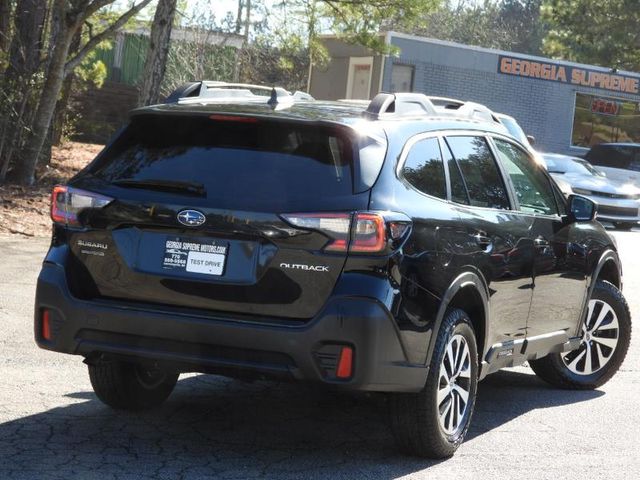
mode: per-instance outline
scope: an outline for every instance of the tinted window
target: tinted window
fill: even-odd
[[[462,204],[469,204],[469,200],[466,188],[459,167],[455,161],[447,145],[445,143],[443,152],[443,156],[447,164],[451,189],[451,201]]]
[[[443,163],[437,138],[430,138],[416,142],[411,148],[404,163],[402,173],[405,179],[421,192],[441,198],[446,198],[446,188]]]
[[[513,144],[502,140],[496,139],[495,141],[500,159],[503,163],[514,186],[519,205],[519,209],[524,212],[553,215],[558,213],[552,188],[550,183],[543,171],[543,166],[539,165],[524,151]]]
[[[109,182],[125,179],[140,180],[168,180],[200,183],[205,187],[207,199],[215,199],[218,205],[227,204],[232,200],[235,208],[286,208],[293,203],[302,204],[305,199],[352,195],[351,158],[351,146],[348,140],[332,129],[258,120],[243,122],[218,121],[205,117],[146,116],[135,118],[125,133],[90,170],[93,175]]]
[[[469,195],[471,205],[476,206],[501,209],[509,209],[509,202],[505,187],[494,158],[485,139],[481,137],[461,137],[448,137],[447,141],[453,155],[459,166],[465,181]]]
[[[594,165],[599,166],[623,169],[636,171],[640,171],[640,148],[619,145],[601,145],[593,147],[586,155],[585,158]]]

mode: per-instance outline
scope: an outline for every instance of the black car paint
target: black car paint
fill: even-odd
[[[42,348],[92,357],[102,353],[166,362],[181,369],[239,375],[252,374],[319,381],[346,388],[382,391],[417,391],[423,387],[437,330],[448,306],[464,301],[475,308],[474,324],[480,337],[481,375],[554,351],[570,349],[595,278],[603,268],[614,269],[621,280],[619,261],[610,237],[597,222],[573,222],[569,216],[528,215],[517,210],[513,187],[505,174],[512,210],[499,210],[458,204],[419,193],[398,176],[398,162],[409,139],[424,134],[441,137],[463,131],[479,136],[508,138],[500,127],[472,121],[441,119],[430,120],[370,122],[387,136],[388,151],[374,187],[354,195],[349,202],[322,203],[322,210],[370,210],[405,213],[414,222],[406,238],[388,255],[318,254],[326,239],[317,233],[301,231],[291,235],[291,228],[277,214],[218,209],[204,199],[108,186],[82,172],[68,183],[72,186],[113,196],[118,200],[101,211],[88,211],[84,220],[95,228],[76,230],[55,225],[52,244],[39,279],[36,303],[36,340]],[[156,269],[159,249],[148,232],[188,236],[213,236],[231,241],[238,256],[230,259],[225,276],[214,280],[191,278],[187,284]],[[341,105],[317,106],[271,112],[259,107],[217,106],[215,112],[250,115],[331,125],[360,131],[363,123],[358,114]],[[333,344],[355,345],[355,376],[349,381],[330,379],[315,359],[322,349]],[[194,208],[207,215],[207,223],[196,229],[179,225],[175,216],[184,208]],[[44,307],[54,311],[54,341],[45,341],[38,332],[39,313]],[[116,253],[107,263],[98,255],[84,258],[78,240],[102,244]],[[161,106],[135,113],[212,114],[209,107]],[[332,275],[286,270],[274,266],[289,262],[315,264],[327,265]],[[267,361],[255,352],[280,353],[284,362]],[[286,249],[295,245],[299,234],[304,236],[308,251]],[[236,348],[244,351],[222,355],[215,348]],[[170,340],[180,345],[167,347]]]

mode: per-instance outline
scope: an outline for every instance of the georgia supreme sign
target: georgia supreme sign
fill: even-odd
[[[606,90],[635,94],[639,94],[639,79],[634,77],[565,65],[500,55],[498,63],[498,73],[558,82],[581,86],[598,88]]]

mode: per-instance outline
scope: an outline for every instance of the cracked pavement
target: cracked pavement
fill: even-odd
[[[478,401],[468,438],[453,459],[437,462],[403,456],[396,451],[387,422],[385,397],[381,395],[350,395],[331,393],[313,387],[265,382],[248,383],[207,375],[183,375],[169,400],[156,410],[138,414],[112,411],[95,399],[82,358],[38,350],[32,339],[33,301],[37,274],[49,240],[0,237],[0,476],[1,480],[96,479],[104,480],[155,479],[237,479],[269,478],[296,479],[348,479],[443,478],[468,479],[506,477],[541,479],[604,479],[635,478],[640,468],[640,409],[636,400],[640,397],[640,330],[635,326],[631,348],[620,373],[597,392],[558,391],[539,381],[527,367],[509,369],[490,376],[480,384]],[[616,232],[625,271],[625,291],[634,318],[640,318],[640,256],[635,247],[639,232]]]

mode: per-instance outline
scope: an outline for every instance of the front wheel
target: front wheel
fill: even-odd
[[[587,314],[581,325],[581,342],[578,349],[568,352],[550,354],[540,359],[529,362],[535,373],[541,378],[556,387],[568,389],[594,389],[606,383],[619,369],[626,355],[630,343],[631,329],[631,319],[626,301],[621,292],[611,283],[604,281],[598,281],[589,301]]]
[[[475,334],[468,315],[461,309],[452,309],[447,312],[439,331],[430,365],[429,374],[424,388],[419,393],[403,394],[392,394],[390,398],[390,409],[392,430],[401,449],[410,454],[431,458],[446,458],[452,456],[462,442],[469,426],[476,399],[478,368],[478,358]]]
[[[107,361],[101,360],[89,365],[89,376],[95,393],[102,402],[115,409],[134,410],[148,409],[159,405],[165,401],[174,389],[178,378],[178,373],[165,371],[155,367],[117,360]]]

